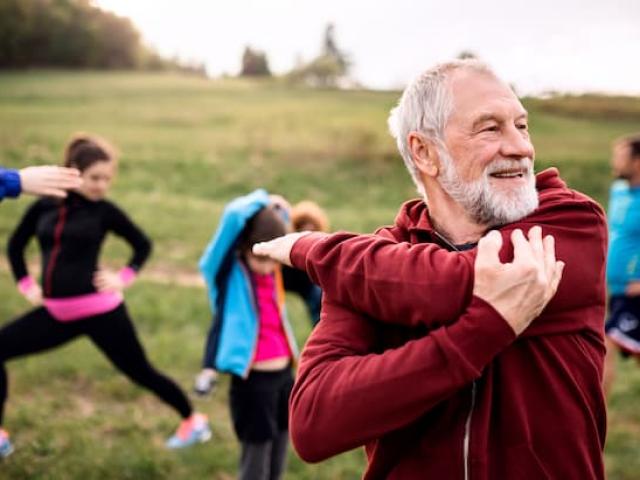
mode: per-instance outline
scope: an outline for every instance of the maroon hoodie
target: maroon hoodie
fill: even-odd
[[[472,295],[475,249],[459,252],[448,251],[430,225],[426,204],[418,199],[404,204],[393,227],[382,229],[372,236],[312,234],[297,241],[291,255],[294,266],[305,269],[324,290],[322,319],[306,344],[292,396],[290,426],[294,444],[303,459],[314,462],[365,444],[369,463],[364,478],[493,480],[512,479],[602,479],[606,415],[601,383],[604,353],[603,324],[605,305],[604,275],[606,244],[606,228],[603,210],[591,199],[567,188],[553,168],[537,175],[540,207],[525,219],[500,229],[505,240],[501,255],[502,262],[514,257],[508,236],[515,227],[527,230],[535,224],[555,237],[557,257],[567,263],[557,294],[542,313],[519,338],[492,306]]]

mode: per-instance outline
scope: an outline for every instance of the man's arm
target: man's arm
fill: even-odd
[[[509,264],[502,264],[497,256],[502,242],[500,236],[494,232],[481,240],[475,265],[476,274],[472,301],[462,316],[452,325],[442,327],[396,348],[373,354],[379,344],[380,326],[365,317],[330,300],[323,302],[323,317],[307,342],[291,399],[291,429],[293,441],[304,460],[316,461],[365,443],[408,424],[479,376],[486,365],[516,338],[542,310],[556,291],[562,272],[563,264],[555,261],[555,255],[535,238],[527,242],[519,231],[513,235],[514,261]]]
[[[291,237],[292,242],[278,255],[287,254],[295,267],[302,269],[332,298],[340,303],[384,322],[407,325],[423,324],[432,329],[455,321],[468,303],[471,296],[475,250],[464,252],[449,252],[434,244],[418,244],[400,243],[378,236],[340,233],[331,235],[313,233],[303,236]],[[598,205],[581,195],[565,190],[563,201],[545,202],[541,198],[541,208],[523,221],[501,228],[500,232],[506,241],[516,227],[527,230],[536,225],[541,225],[545,235],[554,235],[558,258],[565,260],[568,265],[558,292],[546,310],[549,315],[534,325],[526,335],[538,334],[547,330],[556,332],[583,327],[565,324],[553,314],[604,302],[604,271],[606,248],[606,227],[604,213]],[[513,254],[510,242],[505,241],[500,256],[503,261],[509,261]]]
[[[377,354],[372,352],[378,343],[378,326],[365,317],[324,298],[322,309],[322,318],[311,334],[304,349],[291,399],[290,426],[293,443],[298,453],[305,461],[316,462],[342,452],[362,445],[411,422],[479,376],[486,365],[516,338],[515,333],[500,315],[481,299],[474,297],[466,313],[454,325],[441,328],[422,338],[411,341],[400,347]]]

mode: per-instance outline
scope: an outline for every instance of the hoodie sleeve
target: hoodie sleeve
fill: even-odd
[[[290,404],[290,426],[293,443],[298,453],[306,461],[317,462],[337,454],[362,445],[412,422],[480,376],[484,367],[515,339],[515,334],[504,319],[488,304],[475,296],[456,324],[436,329],[425,336],[408,342],[397,348],[375,353],[379,341],[380,327],[369,319],[332,301],[325,296],[323,302],[322,319],[314,329],[304,349]]]
[[[295,243],[291,253],[291,259],[294,266],[308,272],[310,278],[320,286],[326,294],[339,303],[383,321],[411,326],[425,324],[432,329],[459,317],[471,298],[473,280],[473,255],[468,253],[450,252],[432,243],[414,244],[399,242],[376,235],[359,235],[347,233],[327,234],[313,233],[303,237]]]
[[[469,302],[473,287],[473,266],[476,250],[461,252],[449,252],[434,244],[411,244],[392,240],[375,235],[360,235],[341,233],[331,235],[314,233],[303,237],[295,243],[291,253],[291,259],[294,266],[303,270],[329,295],[340,303],[384,322],[413,326],[420,324],[433,328],[456,321]],[[592,306],[605,305],[604,274],[607,239],[604,212],[595,202],[580,194],[568,191],[523,220],[500,229],[504,242],[500,256],[503,262],[511,261],[514,256],[510,236],[514,229],[519,228],[526,232],[535,225],[541,225],[544,235],[552,234],[555,238],[557,258],[567,264],[558,291],[541,316],[524,334],[529,335],[574,331],[584,328],[584,322],[576,321],[579,316],[562,315],[565,311],[585,309]]]
[[[0,167],[0,202],[3,198],[8,197],[14,198],[20,195],[21,191],[21,182],[20,177],[18,171],[14,170],[6,169]]]

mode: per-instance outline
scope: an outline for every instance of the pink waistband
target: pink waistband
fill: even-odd
[[[57,320],[65,322],[77,320],[109,312],[119,306],[123,301],[123,295],[119,292],[98,292],[89,294],[64,298],[44,298],[43,303],[48,312]]]

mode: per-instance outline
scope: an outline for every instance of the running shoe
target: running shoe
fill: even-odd
[[[217,383],[217,375],[211,370],[205,369],[198,374],[195,378],[194,385],[194,392],[199,396],[206,396],[212,394],[215,390]]]
[[[166,448],[173,449],[184,448],[199,443],[206,442],[211,438],[212,434],[207,416],[199,413],[194,413],[188,418],[183,420],[173,436],[168,439],[166,443]]]
[[[8,432],[0,428],[0,458],[4,458],[9,456],[14,450],[12,445],[10,441]]]

